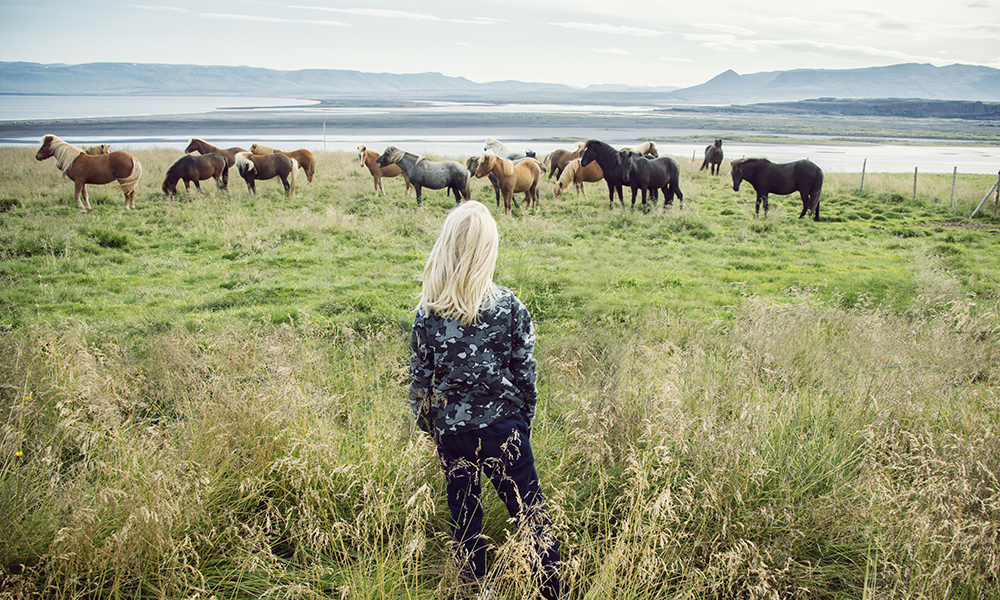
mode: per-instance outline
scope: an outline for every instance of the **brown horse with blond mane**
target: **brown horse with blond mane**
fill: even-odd
[[[536,159],[526,158],[516,161],[500,157],[491,153],[485,153],[480,158],[475,174],[478,179],[491,174],[497,178],[497,184],[504,199],[506,213],[511,213],[514,194],[524,192],[525,196],[524,200],[526,207],[537,206],[538,196],[537,187],[540,180],[542,171],[540,163]]]
[[[91,146],[83,150],[83,152],[89,155],[96,156],[96,155],[109,154],[110,152],[110,144],[101,144],[99,145]]]
[[[299,165],[304,171],[307,177],[307,181],[311,183],[314,177],[316,161],[314,154],[306,149],[301,149],[287,152],[259,144],[253,143],[250,148],[251,153],[257,155],[265,155],[277,153],[285,155],[297,161]]]
[[[57,166],[75,185],[75,196],[80,212],[90,212],[91,208],[86,187],[86,183],[101,185],[117,181],[125,198],[125,210],[134,209],[135,190],[142,173],[142,167],[138,160],[125,152],[119,151],[93,156],[84,153],[82,149],[73,146],[53,135],[45,135],[42,141],[42,145],[36,154],[36,160],[42,161],[55,156]]]
[[[375,163],[381,154],[368,149],[363,145],[358,145],[358,152],[359,166],[367,168],[373,177],[376,196],[381,191],[382,195],[385,196],[384,187],[382,183],[382,178],[393,178],[401,175],[405,183],[405,190],[404,195],[407,197],[414,188],[406,174],[401,169],[398,164],[394,163],[387,164],[385,167],[380,167]]]
[[[299,167],[296,160],[284,154],[277,153],[268,155],[255,155],[250,152],[242,152],[236,154],[236,164],[238,171],[246,182],[252,195],[256,196],[256,180],[267,180],[277,177],[281,179],[285,192],[286,197],[293,197],[295,190],[296,174]]]
[[[586,167],[580,167],[580,159],[578,158],[569,162],[565,167],[560,177],[554,186],[553,193],[556,198],[561,198],[563,192],[573,185],[576,191],[586,199],[585,187],[582,185],[587,182],[597,182],[603,180],[603,171],[597,161],[589,163]]]
[[[547,169],[547,179],[551,180],[554,176],[557,182],[558,181],[567,165],[575,159],[580,158],[584,142],[578,142],[576,151],[557,149],[543,159],[543,164]]]

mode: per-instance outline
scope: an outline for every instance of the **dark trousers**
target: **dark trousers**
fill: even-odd
[[[540,589],[544,598],[559,598],[561,585],[558,572],[559,548],[550,519],[546,511],[530,445],[528,424],[522,415],[517,415],[482,429],[462,434],[440,436],[437,441],[438,453],[446,476],[448,501],[451,514],[451,535],[456,544],[460,571],[466,580],[476,580],[486,576],[486,548],[482,533],[483,513],[481,494],[480,472],[485,473],[503,502],[534,550],[533,564],[541,582]]]

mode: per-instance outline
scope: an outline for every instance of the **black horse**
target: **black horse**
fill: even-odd
[[[705,150],[705,155],[703,163],[698,171],[703,170],[709,166],[711,175],[718,175],[723,160],[722,139],[716,139],[713,145],[707,146]]]
[[[616,191],[623,209],[624,205],[622,188],[623,184],[623,172],[618,151],[606,143],[596,140],[588,140],[585,144],[580,159],[580,166],[585,167],[592,162],[597,161],[602,170],[609,189],[609,209],[613,208],[613,200]]]
[[[740,182],[745,180],[753,186],[757,194],[755,215],[759,213],[762,200],[766,217],[768,209],[768,193],[785,195],[799,191],[803,205],[800,220],[809,211],[813,212],[815,222],[819,220],[819,205],[823,179],[823,171],[809,160],[801,160],[790,163],[776,164],[762,158],[743,158],[731,162],[733,186],[734,191],[739,191]]]
[[[645,209],[647,198],[647,190],[651,193],[652,207],[656,208],[657,190],[662,190],[664,194],[664,209],[668,205],[672,205],[675,193],[683,208],[683,195],[679,186],[679,166],[673,159],[666,157],[650,158],[644,155],[626,150],[621,150],[619,156],[623,183],[632,189],[632,208],[634,209],[637,191],[642,190],[642,205]]]

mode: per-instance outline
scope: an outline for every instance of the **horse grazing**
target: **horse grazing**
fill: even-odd
[[[447,188],[448,192],[453,193],[456,200],[456,205],[463,199],[471,199],[471,178],[468,168],[455,161],[445,161],[441,162],[431,161],[413,153],[390,146],[376,159],[376,164],[381,168],[395,163],[400,167],[414,187],[418,206],[422,205],[422,188],[437,189]]]
[[[544,158],[543,165],[546,169],[548,174],[546,178],[551,180],[553,177],[558,181],[562,175],[566,166],[572,161],[580,158],[584,142],[579,142],[576,150],[572,151],[560,149],[555,150]]]
[[[553,191],[555,198],[561,198],[563,191],[569,188],[570,185],[574,185],[576,191],[586,198],[585,188],[582,183],[589,182],[596,182],[603,179],[603,172],[600,166],[597,162],[591,162],[585,167],[580,167],[580,158],[568,162],[558,180],[554,186]]]
[[[710,174],[715,175],[719,173],[723,159],[722,140],[717,138],[712,145],[706,146],[704,160],[699,170],[700,171],[708,167],[710,168]]]
[[[250,153],[257,155],[267,155],[276,153],[283,154],[297,161],[299,165],[306,174],[308,183],[312,182],[315,171],[316,160],[314,154],[306,149],[301,149],[287,152],[254,143],[250,147]]]
[[[228,185],[228,166],[225,158],[218,154],[210,153],[205,155],[196,155],[186,154],[176,161],[167,171],[162,187],[164,194],[168,198],[177,194],[177,181],[183,180],[188,194],[190,194],[190,184],[193,182],[197,190],[201,191],[199,181],[214,178],[218,189],[226,192]]]
[[[766,218],[768,209],[768,195],[772,193],[783,195],[799,192],[803,203],[803,208],[799,218],[805,216],[807,212],[812,211],[815,221],[819,221],[819,207],[823,178],[823,171],[809,160],[801,160],[789,163],[777,164],[761,158],[741,158],[731,162],[732,171],[733,189],[738,192],[741,182],[745,180],[751,184],[756,192],[756,202],[755,217],[758,213],[762,201]]]
[[[255,180],[267,180],[276,177],[280,178],[284,187],[286,197],[294,196],[298,165],[296,160],[283,154],[255,155],[249,152],[241,152],[236,154],[236,165],[240,174],[246,182],[251,193],[256,196]]]
[[[91,212],[89,196],[85,187],[87,183],[100,185],[117,181],[125,199],[125,210],[134,209],[135,190],[142,173],[142,167],[138,160],[125,152],[119,151],[94,156],[86,154],[80,149],[71,145],[54,135],[45,135],[42,141],[42,145],[36,154],[36,160],[41,161],[55,156],[57,166],[75,185],[74,195],[80,212]]]
[[[619,158],[622,169],[623,183],[632,189],[632,206],[634,210],[637,191],[642,190],[642,205],[646,207],[647,191],[651,192],[652,205],[655,209],[657,199],[657,190],[662,190],[664,194],[664,209],[668,205],[672,205],[675,193],[679,199],[681,208],[683,207],[683,195],[679,186],[679,166],[673,159],[666,157],[650,158],[639,153],[622,150],[619,154]]]
[[[487,175],[492,175],[497,178],[499,189],[504,198],[505,212],[510,213],[512,209],[513,195],[522,192],[526,193],[524,199],[526,207],[537,206],[538,198],[537,188],[542,174],[541,166],[535,158],[526,158],[516,161],[500,157],[493,154],[485,153],[480,157],[475,176],[481,178]]]
[[[485,142],[484,152],[492,152],[501,157],[513,160],[518,160],[524,158],[537,158],[535,152],[529,149],[522,152],[513,150],[508,147],[498,140],[493,138],[487,138]]]
[[[110,154],[110,145],[106,144],[102,144],[100,145],[91,146],[83,150],[84,153],[93,156],[105,154]]]
[[[232,167],[235,163],[237,153],[245,152],[244,148],[234,147],[227,149],[220,149],[198,138],[192,138],[189,143],[184,152],[187,153],[197,152],[203,155],[211,153],[219,154],[225,158],[227,162],[227,168]]]
[[[363,145],[358,145],[358,156],[360,166],[367,168],[373,177],[376,196],[380,190],[385,197],[384,187],[382,183],[382,178],[392,178],[402,175],[405,183],[405,190],[404,195],[408,196],[413,187],[406,175],[397,164],[390,164],[385,167],[380,167],[375,163],[379,156],[377,152],[368,149]]]
[[[623,182],[623,174],[618,151],[606,143],[596,140],[589,140],[585,143],[580,160],[580,166],[585,167],[596,161],[600,166],[609,191],[609,209],[613,208],[613,200],[616,191],[623,209],[624,205],[622,188]]]

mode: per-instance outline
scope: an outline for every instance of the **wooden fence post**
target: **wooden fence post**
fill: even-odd
[[[867,159],[864,159],[862,171],[861,175],[861,179],[859,189],[859,193],[863,193],[864,180],[865,176]]]
[[[957,173],[957,165],[953,170],[953,179],[951,189],[950,204],[950,208],[954,208],[954,193],[956,181]]]
[[[986,194],[983,199],[979,204],[972,214],[970,216],[970,220],[974,217],[982,207],[988,199],[991,194],[993,194],[994,190],[997,190],[998,194],[998,197],[1000,197],[1000,172],[998,172],[998,178],[997,180]]]
[[[915,167],[914,172],[913,194],[913,199],[915,200],[916,199],[917,191],[917,187],[918,169],[919,168]]]

